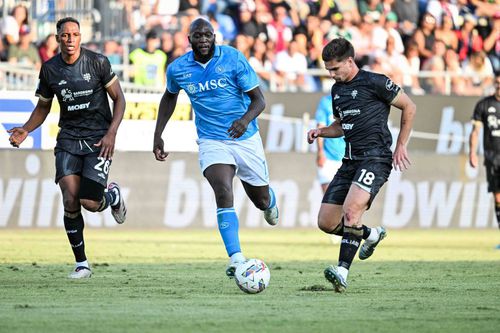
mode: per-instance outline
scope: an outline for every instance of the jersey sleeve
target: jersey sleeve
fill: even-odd
[[[47,78],[48,78],[48,73],[46,65],[42,65],[39,76],[38,84],[35,93],[36,96],[43,100],[48,101],[53,99],[54,93],[49,86]]]
[[[180,85],[178,83],[175,79],[174,70],[174,66],[172,63],[171,65],[167,67],[167,72],[166,76],[167,82],[167,90],[171,93],[176,94],[177,92],[178,94],[181,89]]]
[[[371,79],[373,87],[377,96],[383,101],[389,104],[391,104],[403,91],[400,86],[393,82],[391,79],[384,75],[379,74],[377,75],[373,75]]]
[[[472,118],[473,121],[482,121],[483,105],[485,104],[483,103],[484,99],[483,99],[476,103],[473,113]]]
[[[238,56],[237,65],[237,84],[243,91],[247,92],[253,89],[259,85],[259,83],[257,75],[253,68],[250,65],[242,53],[238,51],[237,56]]]
[[[98,57],[99,61],[99,65],[100,67],[99,72],[101,76],[101,81],[104,86],[106,88],[110,86],[117,78],[116,74],[112,71],[111,65],[107,57],[101,55]]]

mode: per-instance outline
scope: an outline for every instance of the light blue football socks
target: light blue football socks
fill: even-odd
[[[239,221],[233,206],[229,208],[217,208],[217,218],[219,231],[222,237],[228,256],[231,257],[234,253],[241,252],[238,232],[239,228]]]

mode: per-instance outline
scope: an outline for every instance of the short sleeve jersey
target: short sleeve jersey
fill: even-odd
[[[330,160],[338,161],[342,160],[345,152],[345,148],[346,144],[343,138],[326,138],[323,141],[323,148],[326,158]],[[332,98],[330,94],[326,96],[322,97],[318,105],[315,116],[315,119],[317,123],[325,126],[329,126],[334,122],[332,106]]]
[[[112,119],[106,88],[110,86],[117,78],[111,67],[108,59],[103,55],[81,48],[81,54],[77,61],[71,65],[64,62],[60,54],[52,58],[43,64],[39,76],[39,83],[35,93],[40,99],[50,101],[56,94],[60,107],[59,132],[58,139],[93,139],[102,137],[106,134]]]
[[[473,113],[472,120],[481,122],[483,125],[483,142],[485,163],[489,163],[500,167],[500,101],[493,96],[489,96],[480,100],[476,105]]]
[[[208,139],[225,140],[230,139],[227,132],[233,122],[241,117],[247,112],[250,100],[246,93],[259,85],[257,75],[241,52],[229,46],[215,46],[214,54],[211,60],[205,64],[201,64],[195,61],[192,50],[174,61],[167,67],[167,88],[170,93],[178,93],[182,88],[189,96],[195,115],[195,121],[198,137]],[[249,124],[247,130],[238,140],[242,140],[253,136],[258,130],[257,120],[253,119]]]
[[[331,91],[333,112],[335,117],[340,118],[346,144],[345,159],[362,159],[375,157],[392,159],[392,152],[390,148],[393,140],[387,123],[391,105],[402,93],[402,89],[385,75],[360,70],[351,81],[343,83],[335,83],[332,87]]]

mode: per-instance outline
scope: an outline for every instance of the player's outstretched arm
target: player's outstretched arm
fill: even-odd
[[[109,95],[113,101],[113,117],[109,128],[105,136],[97,143],[94,145],[101,148],[99,156],[108,159],[112,159],[114,152],[115,143],[117,131],[120,124],[123,118],[126,104],[124,95],[120,85],[119,80],[115,80],[107,89]]]
[[[169,92],[167,88],[163,95],[159,105],[158,115],[154,135],[153,152],[157,161],[165,161],[169,153],[164,151],[164,142],[161,136],[165,128],[175,109],[176,103],[177,103],[178,93],[174,94]]]
[[[402,92],[401,94],[393,104],[396,107],[402,110],[401,120],[400,125],[400,131],[397,139],[396,146],[393,156],[393,165],[395,169],[402,171],[408,169],[411,164],[407,150],[406,146],[409,140],[410,134],[412,129],[413,121],[416,111],[416,106],[406,93]]]
[[[265,100],[262,92],[259,87],[257,87],[245,93],[249,96],[251,101],[247,111],[241,118],[234,121],[231,126],[227,131],[230,138],[238,138],[242,136],[246,131],[249,123],[262,113],[265,108]]]
[[[28,134],[40,126],[45,120],[47,116],[50,111],[52,100],[47,101],[45,100],[39,99],[37,104],[35,108],[31,114],[29,120],[21,127],[15,127],[8,130],[7,132],[11,134],[9,138],[10,144],[14,147],[18,148],[21,143],[25,140]]]
[[[472,124],[472,130],[469,137],[469,162],[471,166],[471,167],[476,168],[478,165],[478,160],[477,151],[479,132],[482,125],[482,123],[478,121],[473,121]]]

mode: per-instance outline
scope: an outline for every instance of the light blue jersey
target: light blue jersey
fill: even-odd
[[[325,157],[330,160],[340,161],[344,157],[345,151],[345,141],[342,136],[341,138],[324,138],[323,143],[323,149],[325,153]],[[328,126],[334,122],[333,112],[332,107],[332,98],[330,94],[321,98],[317,108],[315,118],[317,123],[326,126]]]
[[[205,64],[198,63],[194,59],[194,55],[191,51],[180,57],[170,64],[167,71],[167,88],[170,93],[177,93],[183,88],[189,97],[195,113],[195,122],[199,139],[228,140],[229,136],[227,132],[234,121],[242,117],[247,111],[251,99],[245,94],[259,85],[258,77],[241,52],[229,46],[215,46],[214,54],[211,60]],[[249,123],[247,130],[238,140],[246,139],[254,135],[258,130],[257,120],[255,119]]]

